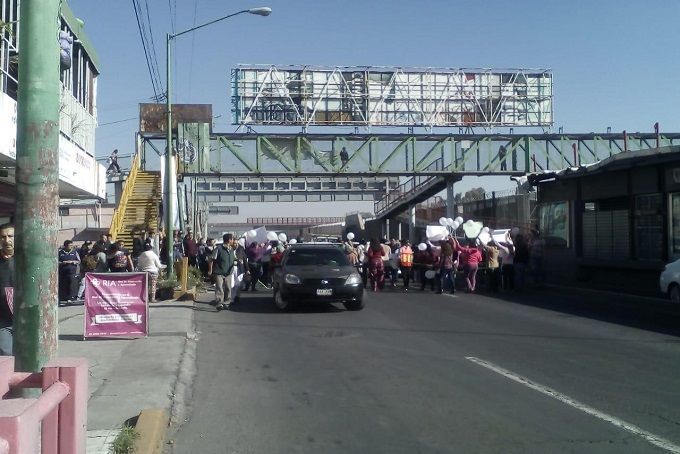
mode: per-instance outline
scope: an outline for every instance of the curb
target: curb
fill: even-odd
[[[140,413],[134,429],[139,433],[139,438],[135,441],[133,452],[137,454],[161,454],[164,444],[165,437],[169,422],[169,418],[166,409],[144,409]]]

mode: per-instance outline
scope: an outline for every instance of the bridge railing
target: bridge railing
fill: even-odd
[[[247,218],[247,224],[250,224],[254,226],[261,225],[314,225],[332,223],[344,221],[345,217],[256,217],[252,218]]]
[[[442,177],[438,176],[415,176],[410,178],[405,182],[389,192],[381,199],[374,203],[374,209],[376,216],[378,216],[388,209],[392,204],[396,203],[409,196],[410,194],[415,193],[433,181]],[[440,158],[432,162],[423,170],[427,171],[444,170],[444,160]]]
[[[14,372],[14,357],[0,357],[0,392],[3,397],[0,401],[0,453],[15,454],[33,453],[52,454],[86,454],[86,436],[88,385],[88,361],[81,358],[62,358],[51,361],[38,373]],[[21,388],[39,388],[43,392],[36,398],[10,398],[10,392]]]

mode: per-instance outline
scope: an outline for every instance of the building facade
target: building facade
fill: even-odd
[[[587,283],[600,287],[622,289],[637,293],[658,294],[658,275],[667,262],[680,258],[680,147],[674,146],[648,150],[622,153],[589,166],[557,172],[533,175],[531,179],[538,187],[538,224],[546,243],[546,267],[548,274],[557,280]]]
[[[90,199],[105,198],[105,168],[95,161],[95,131],[97,124],[97,78],[99,74],[99,62],[95,51],[84,31],[84,22],[76,17],[65,2],[61,2],[60,22],[55,25],[55,41],[61,36],[70,42],[70,61],[63,64],[60,73],[61,89],[60,106],[59,169],[59,189],[61,198],[80,199]],[[14,211],[14,170],[16,159],[17,109],[19,63],[20,59],[19,36],[21,32],[21,0],[7,0],[0,3],[0,219],[12,218]]]

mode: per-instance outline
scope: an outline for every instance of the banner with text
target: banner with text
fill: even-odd
[[[86,273],[85,302],[85,337],[111,337],[115,336],[132,337],[143,337],[148,335],[148,308],[147,273]]]

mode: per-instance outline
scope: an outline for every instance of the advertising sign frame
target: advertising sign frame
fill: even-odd
[[[115,337],[134,338],[147,337],[149,332],[148,275],[143,272],[127,272],[125,273],[86,273],[85,299],[84,306],[84,339],[104,337],[108,338]]]

